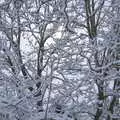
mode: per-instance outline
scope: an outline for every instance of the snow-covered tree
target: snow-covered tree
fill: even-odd
[[[46,0],[1,0],[0,3],[0,119],[21,120],[87,120],[120,120],[120,75],[119,71],[120,65],[119,61],[120,55],[119,43],[120,35],[120,4],[119,0]]]

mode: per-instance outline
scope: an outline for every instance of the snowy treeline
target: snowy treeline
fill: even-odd
[[[0,120],[120,120],[120,0],[0,0]]]

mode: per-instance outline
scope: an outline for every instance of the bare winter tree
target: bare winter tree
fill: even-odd
[[[0,3],[0,119],[6,118],[12,120],[43,120],[86,120],[84,119],[93,120],[120,120],[120,87],[119,58],[120,20],[120,4],[119,0],[45,0],[2,0]]]

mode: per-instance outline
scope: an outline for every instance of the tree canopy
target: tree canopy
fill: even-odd
[[[120,0],[1,0],[0,3],[0,120],[87,120],[120,120]]]

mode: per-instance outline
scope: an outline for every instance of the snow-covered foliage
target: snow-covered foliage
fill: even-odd
[[[120,120],[120,0],[1,0],[0,3],[0,120],[87,120]]]

